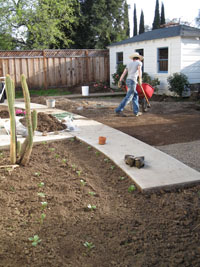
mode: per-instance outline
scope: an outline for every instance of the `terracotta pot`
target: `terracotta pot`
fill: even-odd
[[[106,137],[100,136],[99,139],[99,143],[100,145],[104,145],[106,142]]]

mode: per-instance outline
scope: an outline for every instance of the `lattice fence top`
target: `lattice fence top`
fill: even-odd
[[[0,58],[31,58],[46,57],[50,58],[61,57],[59,58],[68,57],[91,57],[104,56],[108,56],[109,54],[109,50],[93,49],[69,49],[66,49],[62,50],[34,50],[26,51],[28,50],[20,51],[0,51]]]

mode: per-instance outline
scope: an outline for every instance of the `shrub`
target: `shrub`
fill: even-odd
[[[169,90],[176,93],[180,96],[182,96],[182,93],[187,86],[188,88],[189,84],[188,79],[186,75],[182,73],[174,73],[174,74],[169,76],[167,79],[167,81],[169,85]]]
[[[121,62],[119,65],[118,63],[117,70],[112,76],[113,80],[113,85],[117,85],[121,75],[122,75],[123,72],[126,66],[127,65],[123,65]]]
[[[156,86],[160,85],[160,82],[158,78],[156,78],[152,79],[148,73],[144,72],[142,75],[142,80],[144,83],[148,83],[149,84],[153,87],[155,91],[158,91],[158,87]]]

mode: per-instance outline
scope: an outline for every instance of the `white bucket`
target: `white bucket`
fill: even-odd
[[[84,96],[88,96],[89,94],[89,86],[82,86],[82,95]]]
[[[54,108],[55,106],[55,99],[49,99],[47,100],[46,101],[47,107],[50,108]]]

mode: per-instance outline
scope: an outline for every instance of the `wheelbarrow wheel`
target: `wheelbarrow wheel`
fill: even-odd
[[[142,110],[143,112],[147,112],[147,102],[145,98],[144,97],[141,101]]]

